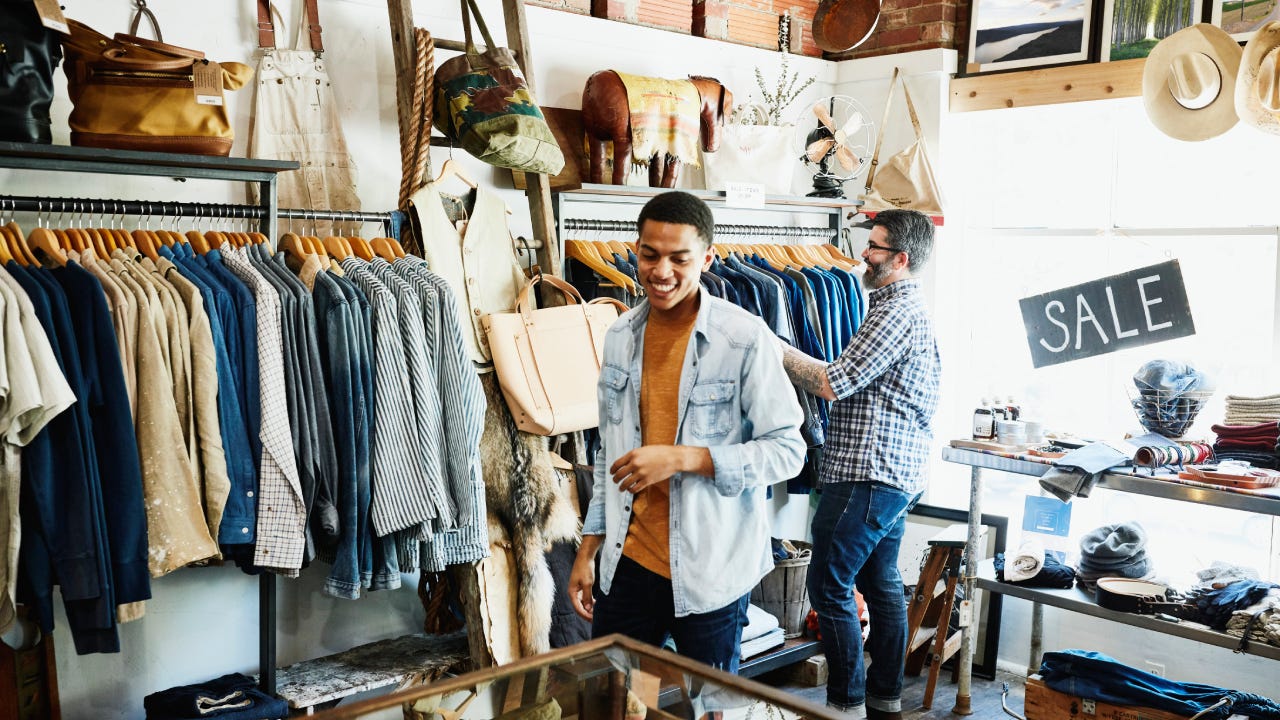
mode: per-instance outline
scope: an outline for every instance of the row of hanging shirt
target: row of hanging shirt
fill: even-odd
[[[11,616],[15,598],[29,605],[45,632],[53,631],[52,587],[60,587],[78,653],[119,651],[116,623],[141,617],[151,578],[190,564],[229,559],[252,574],[264,570],[292,577],[316,556],[332,564],[324,588],[330,595],[355,599],[363,589],[398,588],[402,571],[433,570],[486,557],[488,542],[478,448],[485,406],[452,287],[392,240],[306,239],[286,234],[274,256],[261,234],[38,227],[27,240],[12,222],[0,234],[6,379],[34,397],[18,403],[7,393],[0,416],[5,432],[0,515],[6,548],[21,550],[0,556],[0,631]]]

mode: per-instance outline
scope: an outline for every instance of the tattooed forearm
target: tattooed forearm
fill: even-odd
[[[812,357],[784,343],[784,353],[783,360],[784,368],[793,384],[811,394],[833,402],[837,398],[829,383],[827,375],[827,363]]]

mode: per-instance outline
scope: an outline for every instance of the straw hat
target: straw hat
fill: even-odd
[[[1143,97],[1148,116],[1161,131],[1174,138],[1189,141],[1205,140],[1226,132],[1238,122],[1234,101],[1237,75],[1241,64],[1241,47],[1223,29],[1206,23],[1200,23],[1179,31],[1161,40],[1152,50],[1146,60],[1143,76]]]
[[[1269,133],[1280,134],[1280,22],[1271,22],[1257,30],[1244,48],[1235,90],[1235,109],[1241,120]]]

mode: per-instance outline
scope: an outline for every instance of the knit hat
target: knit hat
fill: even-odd
[[[1079,564],[1082,575],[1110,575],[1135,578],[1145,576],[1149,571],[1145,548],[1147,540],[1145,530],[1136,522],[1129,522],[1103,526],[1087,533],[1080,541],[1081,554]]]

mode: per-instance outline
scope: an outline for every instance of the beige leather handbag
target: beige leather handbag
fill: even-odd
[[[587,303],[572,285],[553,276],[537,275],[522,288],[514,313],[491,313],[482,319],[500,386],[511,414],[520,430],[539,435],[554,435],[598,426],[597,388],[606,330],[627,307],[615,299],[603,298]],[[546,282],[565,294],[567,305],[534,309],[532,292],[539,282]]]
[[[927,155],[924,134],[904,79],[901,85],[916,139],[913,143],[881,164],[879,157],[894,93],[900,79],[900,71],[895,67],[877,142],[867,177],[861,212],[868,213],[897,208],[915,210],[937,218],[943,215],[943,200]]]

